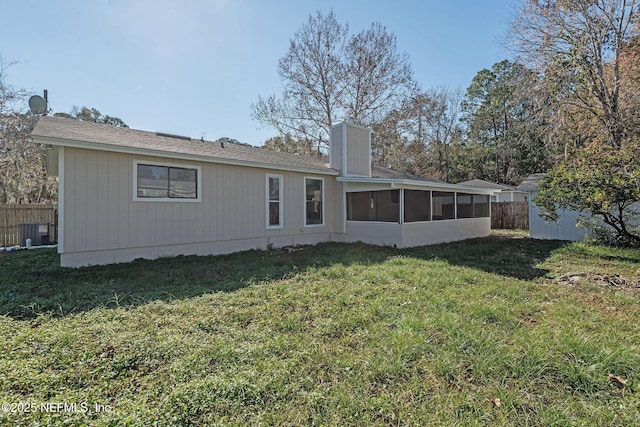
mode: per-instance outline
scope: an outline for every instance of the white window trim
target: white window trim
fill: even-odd
[[[283,198],[284,182],[283,175],[273,174],[268,174],[268,172],[265,176],[265,213],[266,217],[265,221],[266,225],[266,229],[280,229],[284,228],[284,217]],[[278,201],[279,205],[279,216],[280,224],[276,225],[269,225],[270,209],[270,204],[269,193],[270,195],[269,180],[271,178],[277,178],[279,181],[279,197]]]
[[[326,219],[325,210],[325,206],[326,202],[325,197],[325,182],[323,177],[313,176],[303,176],[303,223],[305,228],[320,227],[324,227]],[[307,214],[306,185],[306,179],[316,180],[320,180],[322,184],[321,192],[322,212],[322,224],[307,224]]]
[[[133,177],[132,181],[133,185],[133,202],[162,202],[185,203],[201,202],[202,188],[202,171],[200,166],[188,164],[171,163],[143,160],[133,160]],[[197,172],[197,179],[196,198],[162,198],[142,197],[138,197],[137,192],[137,170],[139,164],[155,166],[174,167],[188,169],[195,169]]]

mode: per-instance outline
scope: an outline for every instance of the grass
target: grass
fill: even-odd
[[[523,233],[499,233],[487,238],[402,251],[358,244],[324,244],[289,253],[252,251],[219,257],[182,257],[72,270],[57,267],[57,255],[49,249],[0,255],[0,400],[13,405],[14,412],[0,412],[0,425],[466,425],[542,426],[555,425],[637,425],[640,419],[640,290],[632,286],[640,280],[640,251],[527,239]],[[590,278],[618,274],[624,277],[628,286],[604,285]],[[578,281],[557,280],[567,272],[580,273]]]

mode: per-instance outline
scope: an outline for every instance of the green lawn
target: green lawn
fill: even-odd
[[[322,244],[288,253],[252,251],[219,257],[182,257],[72,270],[57,267],[57,254],[49,249],[0,254],[0,425],[419,425],[628,426],[640,424],[640,251],[527,239],[524,234],[500,232],[483,239],[405,250],[350,244]]]

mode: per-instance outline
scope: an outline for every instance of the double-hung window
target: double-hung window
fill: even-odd
[[[266,216],[267,220],[266,225],[267,228],[283,228],[283,175],[266,174]]]
[[[134,162],[134,200],[139,201],[200,201],[200,168],[138,162]]]
[[[324,225],[324,207],[323,203],[324,197],[324,180],[321,178],[311,178],[305,177],[305,211],[304,226],[319,226]]]

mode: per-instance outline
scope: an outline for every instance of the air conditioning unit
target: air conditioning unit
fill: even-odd
[[[48,245],[50,242],[50,223],[20,223],[20,236],[21,246],[24,247],[26,246],[26,240],[31,238],[31,245],[33,246]]]

